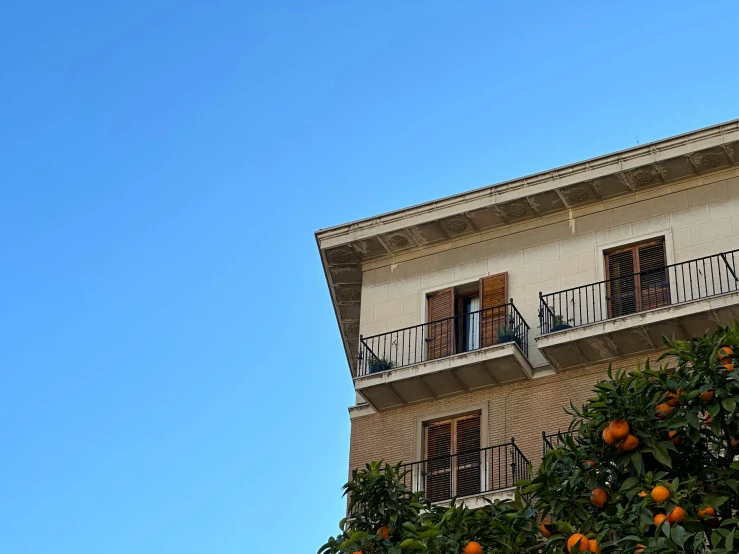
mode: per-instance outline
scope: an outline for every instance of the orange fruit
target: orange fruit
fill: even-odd
[[[719,349],[719,350],[717,354],[717,358],[719,362],[724,362],[730,358],[733,354],[733,351],[731,347],[726,346]]]
[[[673,430],[668,433],[668,440],[675,445],[681,444],[680,443],[680,439],[677,435],[677,431]]]
[[[656,514],[653,519],[654,521],[655,526],[659,526],[663,521],[667,519],[667,516],[664,514]]]
[[[589,541],[583,534],[576,533],[569,537],[567,544],[567,549],[569,553],[587,551],[589,548]]]
[[[617,440],[621,440],[625,438],[629,433],[630,428],[628,423],[623,419],[617,419],[610,422],[607,428],[608,428],[612,437]]]
[[[670,523],[679,523],[683,521],[685,517],[685,511],[679,506],[675,506],[672,511],[668,514],[667,519]]]
[[[608,444],[612,446],[616,444],[618,440],[614,438],[611,433],[608,427],[607,427],[603,430],[602,434],[604,441]]]
[[[600,554],[600,547],[596,539],[590,539],[589,542],[589,550],[595,554]]]
[[[608,499],[608,494],[603,488],[597,488],[592,491],[590,498],[590,501],[592,505],[599,509],[602,509]]]
[[[668,404],[664,403],[663,403],[657,406],[657,415],[660,419],[664,419],[666,417],[671,413],[672,409]]]
[[[703,424],[705,425],[709,425],[712,423],[713,419],[713,417],[708,414],[707,413],[703,419]]]
[[[647,495],[646,491],[642,490],[638,493],[638,496],[642,497],[646,497]]]
[[[643,553],[644,549],[645,548],[643,544],[639,543],[638,542],[635,546],[635,551],[634,549],[635,554],[638,554]]]
[[[481,545],[475,541],[469,541],[463,549],[463,554],[482,554],[483,552]]]
[[[665,486],[659,485],[654,487],[651,492],[651,496],[655,502],[660,503],[665,502],[670,496],[670,492]]]
[[[551,520],[545,520],[540,524],[539,528],[540,532],[545,538],[549,538],[552,535],[553,529]]]
[[[729,362],[727,362],[723,364],[723,365],[727,372],[732,372],[734,371],[734,367],[733,363]]]
[[[633,451],[638,447],[639,443],[639,439],[634,435],[630,434],[618,445],[618,449],[624,451]]]
[[[668,392],[666,396],[667,396],[668,400],[667,399],[665,403],[671,407],[676,407],[679,405],[678,394],[677,394],[673,392]]]
[[[704,519],[706,515],[707,516],[713,517],[715,514],[715,509],[710,506],[709,506],[704,510],[698,510],[698,514],[699,518]]]
[[[731,442],[731,446],[734,447],[739,443],[739,441],[737,439],[733,439],[732,437]]]
[[[387,540],[389,537],[389,528],[386,526],[382,526],[377,529],[377,534],[381,535],[381,536],[383,540]]]
[[[705,392],[700,395],[701,400],[706,401],[704,402],[709,402],[713,399],[714,393],[712,389],[709,389],[709,390]]]
[[[595,467],[596,467],[597,463],[591,460],[588,460],[582,463],[584,469],[591,469]]]

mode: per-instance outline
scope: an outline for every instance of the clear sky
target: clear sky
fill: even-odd
[[[165,2],[11,2],[0,6],[0,226],[0,552],[16,554],[314,553],[344,514],[339,490],[346,478],[352,388],[313,234],[317,229],[520,176],[739,117],[738,2],[637,2],[604,8],[600,2]]]

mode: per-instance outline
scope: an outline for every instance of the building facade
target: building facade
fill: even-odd
[[[529,461],[535,466],[571,419],[564,409],[582,403],[609,368],[630,369],[664,351],[663,336],[686,338],[739,320],[739,126],[737,120],[572,165],[317,232],[316,236],[358,401],[348,410],[351,421],[350,471],[374,460],[407,464],[409,484],[440,503],[456,495],[474,503],[483,497],[504,494],[524,474]]]

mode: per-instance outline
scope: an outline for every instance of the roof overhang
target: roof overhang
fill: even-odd
[[[739,119],[596,158],[377,216],[317,231],[316,239],[349,364],[353,375],[358,346],[362,273],[363,263],[408,253],[435,245],[576,208],[726,169],[739,163]]]

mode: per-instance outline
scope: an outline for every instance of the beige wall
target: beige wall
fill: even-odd
[[[509,294],[531,328],[529,357],[535,368],[546,365],[533,340],[538,334],[539,290],[546,294],[604,279],[602,249],[659,234],[667,235],[668,264],[739,248],[739,170],[732,170],[655,189],[546,218],[541,218],[424,250],[422,255],[413,253],[366,265],[363,276],[360,333],[369,336],[425,322],[425,297],[428,292],[471,282],[485,276],[507,271],[509,276]],[[403,412],[428,409],[421,406]]]
[[[487,410],[487,445],[492,446],[506,442],[515,436],[516,443],[530,461],[538,468],[542,450],[542,431],[549,433],[566,430],[572,418],[563,411],[571,401],[578,407],[591,396],[594,384],[606,376],[608,363],[579,370],[551,375],[520,383],[458,396],[443,400],[352,418],[350,450],[350,471],[374,460],[383,460],[389,463],[419,461],[422,457],[419,448],[421,440],[420,422],[437,414],[462,413],[485,406]],[[645,358],[639,357],[614,364],[614,368],[632,369]]]

